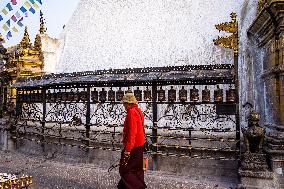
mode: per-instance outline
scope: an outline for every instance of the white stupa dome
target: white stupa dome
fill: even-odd
[[[215,29],[215,24],[227,21],[230,21],[230,13],[235,12],[239,13],[243,0],[238,1],[234,0],[82,0],[65,28],[61,36],[61,57],[57,66],[56,72],[94,71],[100,69],[141,67],[179,65],[229,63],[231,60],[231,51],[214,46],[212,40],[221,34]]]

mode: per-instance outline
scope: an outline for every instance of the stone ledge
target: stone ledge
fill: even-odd
[[[271,172],[265,171],[261,171],[255,172],[257,171],[241,170],[240,168],[239,173],[239,175],[242,177],[257,178],[272,180],[273,178],[273,173]]]

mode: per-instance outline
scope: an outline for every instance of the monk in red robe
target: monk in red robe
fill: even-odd
[[[124,148],[122,151],[121,155],[119,171],[121,178],[118,185],[118,189],[143,189],[147,187],[144,181],[143,158],[143,154],[145,139],[144,120],[144,116],[142,112],[138,106],[138,103],[133,93],[126,93],[122,100],[124,106],[127,112],[127,115],[124,123],[123,136],[123,144]]]

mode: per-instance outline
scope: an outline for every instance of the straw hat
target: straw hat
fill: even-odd
[[[137,104],[138,103],[133,93],[127,93],[123,96],[122,101],[124,103],[130,103]]]

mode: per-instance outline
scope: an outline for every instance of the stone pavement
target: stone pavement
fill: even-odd
[[[83,189],[109,189],[116,188],[116,185],[119,179],[118,170],[116,169],[110,172],[104,169],[91,164],[75,163],[67,163],[51,160],[53,159],[48,159],[42,156],[31,156],[16,152],[0,151],[0,172],[12,173],[21,176],[26,174],[33,176],[33,189]],[[185,189],[202,189],[219,188],[217,189],[233,188],[234,184],[227,182],[222,182],[206,178],[190,178],[173,174],[161,172],[147,171],[145,177],[146,183],[149,189],[174,189],[178,188]]]

